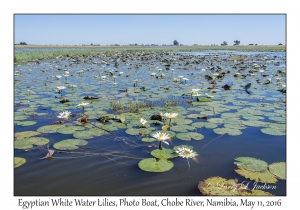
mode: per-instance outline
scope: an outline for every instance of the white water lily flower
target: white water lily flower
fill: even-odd
[[[143,126],[148,122],[143,118],[141,118],[140,121],[140,122]]]
[[[179,82],[180,80],[181,79],[175,78],[173,78],[173,82]]]
[[[101,76],[101,79],[104,80],[106,79],[106,76]]]
[[[155,76],[157,74],[155,73],[151,73],[151,76]]]
[[[67,87],[62,86],[58,86],[57,89],[62,90],[66,88]]]
[[[78,106],[82,106],[83,107],[89,104],[90,103],[88,103],[83,102],[77,105]]]
[[[181,78],[185,81],[190,80],[187,78]]]
[[[54,76],[58,79],[59,79],[63,76],[58,75]]]
[[[122,75],[123,73],[124,72],[119,72],[119,75]]]
[[[117,86],[119,84],[116,82],[112,84],[114,85],[112,86]]]
[[[164,116],[170,118],[176,118],[178,115],[178,113],[165,113]]]
[[[56,117],[60,118],[67,119],[68,119],[71,113],[72,112],[66,111],[64,111],[58,114],[60,115]]]
[[[280,78],[276,78],[277,81],[280,81],[282,79]]]
[[[263,73],[265,71],[263,70],[259,70],[260,73]]]
[[[183,76],[178,76],[178,78],[183,78]]]
[[[157,140],[165,143],[169,145],[169,143],[165,141],[171,137],[169,135],[165,133],[158,132],[154,134],[152,134],[152,137],[156,138]]]
[[[182,148],[179,148],[176,150],[175,151],[178,155],[179,156],[183,158],[193,158],[197,156],[198,154],[194,151],[190,149],[185,147],[180,147]]]

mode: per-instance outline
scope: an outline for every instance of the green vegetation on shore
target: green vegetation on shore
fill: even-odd
[[[45,50],[45,48],[53,48],[53,46],[32,46],[27,48],[41,48],[41,50],[18,52],[14,52],[14,62],[17,63],[28,62],[38,60],[53,59],[59,56],[69,57],[78,56],[91,56],[101,54],[108,54],[120,52],[126,53],[135,52],[148,52],[171,51],[175,51],[189,52],[193,51],[214,50],[224,50],[247,51],[272,52],[277,51],[286,51],[286,46],[283,45],[279,46],[265,46],[260,46],[175,46],[153,47],[143,47],[145,46],[137,47],[130,47],[132,46],[124,47],[105,47],[103,50],[103,47],[89,47],[80,46],[80,48],[87,48],[85,49],[77,49],[71,46],[55,46],[55,48],[74,48],[67,50]],[[15,48],[20,48],[19,46]]]

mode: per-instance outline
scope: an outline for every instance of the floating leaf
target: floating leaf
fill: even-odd
[[[245,125],[249,126],[258,127],[267,127],[269,123],[260,121],[243,121],[242,123]]]
[[[26,162],[26,159],[19,157],[14,157],[14,168],[16,168],[22,165]]]
[[[45,133],[56,133],[58,129],[61,129],[65,127],[64,125],[45,125],[47,126],[43,126],[37,129],[38,132]]]
[[[22,132],[19,132],[15,133],[15,138],[16,140],[20,140],[31,137],[37,135],[41,134],[39,133],[41,132],[33,131],[26,131]]]
[[[185,125],[193,123],[193,121],[188,119],[180,119],[180,118],[176,120],[176,124],[181,125]]]
[[[178,133],[176,136],[177,138],[181,140],[185,140],[188,141],[192,139],[197,140],[203,140],[204,138],[205,137],[201,134],[194,132],[188,132],[184,133]]]
[[[130,128],[125,131],[125,132],[130,135],[139,135],[140,131],[139,129],[131,128]]]
[[[273,174],[278,178],[281,179],[286,180],[286,163],[284,162],[275,162],[277,163],[273,163],[269,165],[269,171]]]
[[[53,147],[59,150],[73,150],[78,149],[79,146],[84,146],[88,144],[89,143],[85,140],[77,139],[65,139],[67,140],[63,140],[54,144]]]
[[[227,127],[223,128],[217,128],[213,130],[216,134],[218,134],[222,135],[227,133],[228,135],[235,136],[240,135],[243,133],[239,130],[234,128],[230,128]]]
[[[79,139],[89,139],[94,138],[93,132],[85,131],[76,131],[73,135],[74,138]]]
[[[174,164],[170,161],[165,159],[161,159],[157,161],[155,158],[146,158],[148,159],[144,159],[139,162],[138,165],[140,169],[149,172],[163,172],[168,171],[174,167]]]
[[[21,122],[17,122],[16,124],[22,126],[30,126],[36,124],[36,121],[19,121]]]
[[[49,139],[41,137],[30,137],[32,138],[27,138],[22,140],[14,141],[14,148],[17,149],[28,149],[33,147],[33,145],[35,145],[39,146],[44,145],[48,143],[49,143]]]
[[[211,123],[220,124],[224,123],[224,119],[222,118],[211,118],[207,120],[207,121]]]
[[[58,129],[57,130],[58,133],[65,134],[72,134],[76,132],[76,131],[80,131],[85,130],[85,128],[80,126],[64,126]]]
[[[239,169],[234,170],[240,175],[246,178],[248,178],[257,182],[266,183],[276,183],[277,181],[276,177],[271,173],[267,170],[258,172],[250,171],[239,167]]]
[[[278,136],[282,136],[286,135],[286,132],[282,130],[271,128],[262,128],[261,131],[266,134],[271,135]]]
[[[172,158],[177,157],[177,155],[172,153],[175,152],[171,149],[157,149],[152,151],[151,150],[151,155],[159,159],[168,159]]]
[[[142,141],[145,142],[152,142],[157,140],[154,138],[142,138]]]
[[[265,171],[268,167],[268,163],[265,162],[265,161],[251,157],[239,157],[234,159],[239,162],[234,162],[234,164],[247,170],[252,171]]]

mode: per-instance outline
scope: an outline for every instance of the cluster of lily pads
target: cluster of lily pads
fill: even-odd
[[[142,170],[150,172],[164,172],[170,170],[174,165],[171,159],[176,157],[195,158],[199,149],[187,144],[171,148],[162,148],[161,143],[176,139],[185,141],[198,140],[205,140],[200,129],[206,129],[218,135],[242,136],[244,128],[255,127],[260,129],[262,135],[286,136],[286,99],[285,95],[286,85],[285,57],[261,53],[244,56],[234,56],[230,52],[220,53],[208,53],[202,56],[195,53],[156,52],[150,53],[136,52],[103,54],[91,56],[73,57],[61,56],[54,60],[27,63],[15,65],[14,81],[15,101],[14,121],[15,125],[15,138],[14,145],[15,149],[27,150],[37,146],[46,149],[46,144],[57,150],[74,150],[88,145],[90,139],[117,135],[126,135],[129,139],[134,136],[140,138],[142,144],[156,141],[160,142],[157,149],[150,152],[153,157],[141,160],[138,165]],[[50,134],[69,135],[64,140],[56,141]],[[15,167],[22,165],[27,161],[20,157],[15,157]],[[152,119],[153,115],[160,115],[162,120]],[[115,110],[117,104],[119,108]]]
[[[234,159],[238,162],[233,163],[239,167],[235,170],[238,174],[248,179],[255,181],[255,183],[260,183],[264,184],[268,183],[272,184],[277,183],[278,179],[282,180],[286,180],[286,162],[277,162],[270,164],[262,160],[256,158],[250,157],[238,157]],[[202,194],[207,195],[237,196],[241,195],[244,196],[271,196],[272,194],[268,192],[262,190],[254,189],[249,189],[247,183],[238,183],[238,179],[232,179],[228,180],[224,178],[220,177],[212,177],[199,182],[198,188]]]

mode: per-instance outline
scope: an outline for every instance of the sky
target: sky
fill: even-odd
[[[211,15],[197,14],[167,14],[163,15],[153,14],[109,14],[80,14],[82,15],[70,14],[61,15],[55,14],[28,14],[14,13],[14,43],[26,42],[27,44],[48,45],[67,45],[96,44],[105,45],[118,44],[122,45],[137,44],[173,44],[173,40],[177,40],[180,44],[189,45],[197,44],[202,45],[221,44],[224,40],[230,45],[234,45],[233,40],[239,40],[241,45],[255,44],[262,45],[278,45],[279,43],[286,44],[286,15],[282,13],[261,15],[253,14],[248,15],[244,14],[234,14],[230,15],[226,14]]]

